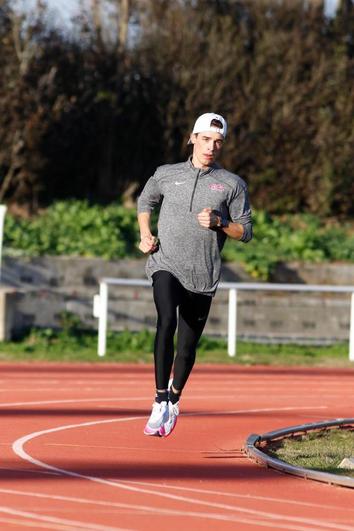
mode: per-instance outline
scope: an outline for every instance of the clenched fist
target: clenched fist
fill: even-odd
[[[141,240],[138,247],[143,253],[147,254],[155,252],[158,248],[158,238],[152,235],[153,234],[147,234],[149,235],[145,235],[141,236]]]
[[[204,208],[197,216],[198,221],[201,226],[207,228],[213,228],[217,227],[220,223],[220,217],[210,208]]]

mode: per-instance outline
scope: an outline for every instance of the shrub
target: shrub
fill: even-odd
[[[239,261],[243,263],[245,268],[252,276],[265,279],[269,277],[277,262],[297,260],[309,262],[336,261],[354,261],[354,237],[350,232],[350,226],[331,225],[315,216],[305,214],[292,216],[272,217],[263,211],[256,211],[253,216],[254,226],[254,238],[248,245],[235,244],[231,239],[227,239],[223,252],[224,261]]]
[[[20,219],[8,215],[5,220],[4,246],[7,254],[20,254],[29,256],[52,255],[74,255],[90,257],[96,256],[108,259],[142,256],[137,249],[138,229],[135,209],[128,209],[118,204],[104,207],[96,205],[92,206],[85,201],[56,202],[42,214],[30,220]],[[222,255],[224,261],[240,261],[248,273],[257,278],[268,279],[277,262],[296,260],[311,262],[332,261],[354,261],[354,236],[349,225],[340,225],[306,214],[290,216],[272,217],[264,211],[255,211],[253,215],[254,227],[254,239],[246,245],[227,239]],[[152,218],[153,231],[156,231],[156,214]]]
[[[9,214],[5,220],[4,245],[7,249],[8,255],[20,250],[21,254],[29,256],[52,255],[74,255],[90,257],[97,256],[107,259],[122,258],[126,256],[133,256],[137,254],[135,246],[138,229],[135,210],[125,208],[120,205],[111,205],[104,207],[96,205],[91,206],[87,201],[57,201],[42,214],[30,220],[13,217]]]

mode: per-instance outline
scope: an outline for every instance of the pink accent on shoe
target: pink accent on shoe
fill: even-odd
[[[144,429],[144,435],[153,436],[160,436],[159,430],[153,430],[146,425]]]
[[[168,417],[167,421],[163,423],[159,429],[159,434],[163,437],[167,437],[171,434],[174,429],[177,422],[178,417],[179,413],[179,402],[172,404],[170,401],[168,404]]]
[[[159,436],[159,430],[168,419],[169,415],[169,411],[168,409],[167,402],[164,401],[160,403],[155,401],[152,406],[152,410],[149,418],[145,426],[144,431],[144,435],[150,435],[154,436],[155,435]]]
[[[170,436],[174,430],[176,426],[177,422],[177,418],[172,428],[169,433],[166,434],[164,426],[161,427],[159,431],[159,435],[162,437],[166,438]]]

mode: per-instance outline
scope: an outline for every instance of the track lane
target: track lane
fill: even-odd
[[[13,442],[37,432],[50,431],[23,441],[25,452],[42,463],[80,475],[76,477],[55,471],[65,477],[45,475],[42,470],[7,451],[4,455],[14,468],[3,476],[0,468],[0,487],[21,491],[24,484],[30,486],[28,491],[38,495],[45,515],[46,507],[61,514],[65,505],[63,499],[59,507],[49,495],[74,497],[78,484],[84,499],[97,501],[86,504],[91,511],[76,507],[85,505],[68,501],[67,518],[83,516],[89,524],[134,529],[152,529],[168,520],[168,527],[173,531],[191,525],[199,530],[222,529],[246,529],[261,529],[265,527],[284,529],[354,529],[354,510],[348,509],[352,505],[352,494],[340,489],[292,478],[258,467],[244,457],[240,451],[249,432],[263,432],[308,420],[313,415],[328,418],[342,416],[353,407],[352,392],[354,371],[323,371],[307,369],[280,369],[229,367],[196,367],[183,398],[182,414],[174,435],[164,440],[143,437],[141,431],[149,408],[152,385],[152,372],[150,367],[122,366],[103,367],[87,366],[82,368],[86,385],[77,385],[77,368],[44,366],[36,374],[33,365],[27,373],[27,367],[8,369],[11,392],[1,396],[0,413],[9,428],[3,448],[10,449]],[[17,510],[20,497],[23,505],[25,497],[9,493]],[[100,502],[113,504],[106,513],[99,510]],[[128,381],[139,382],[138,393],[136,386],[123,385]],[[29,374],[32,388],[22,385]],[[92,476],[103,481],[100,485],[87,478]],[[49,381],[54,381],[50,392],[46,391]],[[16,381],[16,371],[20,370],[20,378]],[[76,426],[63,431],[62,426]],[[324,394],[324,389],[330,389],[328,396]]]

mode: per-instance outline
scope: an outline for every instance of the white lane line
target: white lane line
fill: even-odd
[[[141,514],[142,510],[149,514],[160,515],[183,516],[183,517],[187,516],[222,521],[231,521],[240,523],[253,524],[259,525],[265,527],[284,529],[291,529],[295,531],[312,531],[313,528],[289,525],[279,525],[275,523],[249,519],[250,518],[242,518],[234,516],[228,516],[217,513],[207,513],[184,510],[180,511],[172,509],[167,509],[153,508],[150,506],[144,506],[140,505],[111,503],[108,505],[118,507],[116,506],[127,508],[131,510],[133,509]],[[53,499],[60,499],[64,501],[82,501],[78,498],[71,498],[60,496],[61,497],[53,496],[47,496]],[[105,502],[97,502],[93,499],[92,502],[100,505]],[[84,500],[84,503],[90,503],[91,500]],[[106,528],[102,527],[102,531],[107,529],[111,530],[112,528]],[[82,527],[75,527],[75,529],[82,529]],[[87,525],[85,529],[90,529]],[[59,529],[67,529],[67,527],[61,528]],[[43,494],[38,496],[43,497]],[[113,528],[116,531],[118,528]]]
[[[92,402],[101,400],[105,402],[119,402],[123,401],[132,402],[146,401],[147,400],[151,401],[153,397],[149,396],[136,397],[134,398],[128,396],[124,398],[109,397],[103,398],[72,399],[59,398],[55,400],[25,401],[19,402],[4,402],[0,403],[0,408],[29,405],[37,405],[56,404],[61,402],[65,403],[86,402]],[[229,402],[233,400],[239,404],[243,402],[250,402],[248,394],[237,394],[233,395],[226,392],[225,394],[209,395],[201,395],[185,396],[185,401],[211,400],[218,402],[225,402],[226,399]],[[326,400],[327,404],[332,405],[332,401],[340,399],[344,396],[347,398],[349,389],[334,394],[326,392]],[[281,401],[291,401],[300,399],[297,393],[292,394],[281,394]],[[81,388],[79,392],[86,392],[92,394],[102,390],[97,388]],[[76,389],[73,388],[61,388],[59,392],[72,394]],[[53,392],[51,387],[46,389],[35,389],[36,393],[42,393]],[[303,403],[309,404],[311,397],[304,396]],[[103,408],[112,408],[115,406],[109,404],[96,406]],[[15,390],[13,389],[6,390],[6,394]],[[34,390],[27,389],[26,391],[33,393]],[[314,396],[314,401],[318,400],[318,396]],[[271,404],[271,399],[267,401]],[[349,408],[350,403],[346,404]],[[350,392],[353,387],[351,385]],[[254,402],[257,403],[256,399]]]
[[[40,387],[36,386],[35,388],[20,388],[12,387],[8,389],[4,388],[0,388],[0,393],[4,392],[8,393],[16,391],[16,393],[23,392],[29,392],[33,393],[34,391],[39,392],[49,392],[47,391],[53,392],[53,387]],[[102,384],[95,386],[90,387],[86,386],[84,387],[80,387],[80,392],[83,391],[100,391],[108,386],[103,381]],[[56,389],[56,391],[61,393],[65,391],[66,392],[72,392],[78,389],[76,384],[71,386],[65,386],[67,387],[60,386],[60,389]]]
[[[197,493],[199,494],[233,498],[249,501],[258,501],[276,503],[288,505],[300,506],[330,510],[338,510],[338,506],[296,500],[284,498],[235,493],[208,489],[170,485],[163,483],[158,483],[124,480],[120,480],[124,483],[142,486],[149,486],[155,488]],[[171,514],[171,509],[157,509],[150,506],[135,505],[119,502],[113,502],[88,498],[40,493],[36,492],[11,489],[0,488],[0,493],[19,496],[39,498],[91,505],[96,505],[106,507],[141,510],[149,513],[159,511],[163,514]],[[345,506],[340,508],[341,512],[354,512],[354,507]],[[176,511],[172,514],[184,514],[184,511]],[[112,482],[114,478],[109,478]]]
[[[11,389],[17,389],[16,386],[21,385],[29,389],[35,389],[40,385],[64,385],[70,385],[74,386],[81,385],[91,385],[96,386],[100,385],[107,386],[108,384],[121,386],[130,388],[133,385],[145,386],[153,388],[154,384],[153,379],[145,380],[137,379],[137,380],[118,378],[114,377],[110,378],[75,380],[69,378],[59,379],[37,379],[31,376],[31,381],[27,376],[22,378],[4,379],[0,380],[0,386],[10,386]],[[232,388],[235,389],[235,383],[238,389],[252,385],[256,388],[267,389],[271,386],[282,387],[286,388],[290,385],[295,385],[295,381],[280,381],[275,378],[270,380],[265,380],[260,384],[258,379],[241,379],[237,376],[226,379],[224,376],[219,380],[215,380],[209,384],[211,388],[219,388],[222,381],[222,387]],[[334,378],[330,380],[321,379],[320,383],[315,381],[316,389],[322,386],[324,387],[328,384],[334,386],[339,383]],[[205,391],[205,381],[195,381],[189,392],[200,390]],[[308,377],[305,381],[297,380],[296,385],[299,383],[303,385],[313,386],[313,381]],[[346,378],[343,374],[343,385],[351,385],[353,378]]]
[[[241,521],[244,523],[251,523],[267,527],[293,529],[299,531],[305,531],[322,529],[339,529],[347,531],[353,531],[352,527],[322,521],[317,519],[286,516],[268,512],[242,508],[219,503],[205,501],[200,499],[159,492],[149,489],[136,487],[117,481],[106,480],[100,477],[84,475],[73,471],[59,468],[48,464],[34,458],[24,450],[24,445],[29,441],[40,436],[47,434],[70,429],[116,422],[123,422],[139,420],[146,417],[131,417],[120,419],[110,419],[63,426],[32,433],[16,440],[13,444],[13,451],[21,458],[30,462],[35,465],[61,473],[66,476],[75,477],[118,488],[143,494],[153,495],[185,503],[200,505],[235,512],[239,512],[253,516],[256,520],[247,519],[229,515],[221,518],[230,521]],[[215,514],[209,512],[199,514],[205,518],[215,518]],[[303,527],[297,524],[314,525],[317,527]],[[262,517],[262,522],[257,519]],[[284,525],[282,521],[288,522]],[[264,520],[265,518],[271,521]]]
[[[93,379],[89,378],[80,380],[76,380],[68,378],[65,378],[65,383],[84,385],[91,384],[105,384],[109,383],[116,384],[118,380],[121,387],[121,385],[141,384],[141,380],[130,380],[124,379],[120,380],[114,377],[109,377],[111,378]],[[60,379],[37,379],[33,376],[30,381],[33,382],[37,385],[38,383],[49,384],[62,384],[64,380]],[[28,377],[24,378],[17,378],[13,380],[9,379],[4,379],[0,380],[0,385],[5,385],[9,383],[9,381],[19,384],[19,383],[29,385]]]
[[[233,521],[241,523],[261,525],[267,527],[286,529],[292,529],[298,531],[310,531],[312,528],[305,527],[283,526],[271,523],[262,522],[234,517],[228,517],[224,515],[216,513],[207,513],[191,511],[180,511],[172,509],[154,508],[147,506],[119,503],[99,501],[74,497],[70,497],[32,493],[33,496],[43,498],[47,498],[55,500],[102,505],[112,507],[126,508],[131,510],[133,509],[141,514],[144,512],[147,514],[175,516],[186,516],[223,521]],[[55,529],[69,529],[67,528],[59,527],[55,527]],[[27,495],[27,493],[23,493],[23,495]]]
[[[112,401],[119,402],[128,402],[135,401],[148,400],[152,397],[146,398],[148,397],[135,398],[137,397],[120,398],[104,397],[102,398],[74,399],[76,398],[70,399],[46,400],[36,401],[29,401],[6,403],[0,403],[0,407],[13,407],[18,406],[41,405],[57,404],[74,403],[105,402],[103,401],[112,402]]]
[[[181,491],[198,493],[207,495],[212,494],[212,495],[243,499],[251,501],[255,500],[271,502],[289,505],[312,507],[329,510],[331,509],[338,510],[337,506],[327,504],[321,504],[284,498],[279,498],[247,494],[243,494],[207,489],[201,489],[199,488],[169,485],[162,483],[145,482],[129,480],[119,480],[125,483],[132,484],[134,485],[149,486],[162,489],[177,490]],[[345,506],[340,508],[341,511],[354,512],[354,507]],[[109,479],[114,480],[114,477]]]
[[[40,405],[76,403],[105,402],[134,402],[146,400],[150,400],[152,396],[148,397],[130,397],[120,398],[104,397],[98,398],[76,399],[75,398],[69,399],[46,400],[34,401],[26,401],[18,402],[0,403],[1,408],[21,406]],[[292,407],[274,408],[252,409],[225,411],[225,410],[214,412],[198,412],[198,415],[208,415],[213,414],[218,415],[228,413],[228,414],[261,412],[284,411],[302,410],[321,409],[328,409],[328,406],[298,406]],[[220,394],[216,396],[206,395],[204,396],[188,397],[188,400],[198,400],[219,398]],[[230,399],[230,395],[226,395],[222,398],[226,398]],[[189,412],[184,414],[189,416]],[[98,406],[103,408],[107,406]],[[195,413],[190,413],[191,414],[195,415]]]
[[[151,394],[149,397],[145,396],[139,397],[106,397],[96,398],[78,399],[74,398],[68,399],[46,400],[34,401],[26,401],[18,402],[0,403],[1,408],[21,406],[40,405],[60,404],[75,403],[106,402],[135,402],[151,400]],[[215,396],[207,395],[206,396],[190,397],[189,396],[188,400],[193,400],[216,398],[220,397],[220,395]],[[230,395],[226,394],[221,398],[225,399],[229,399]],[[110,406],[97,406],[104,408]]]
[[[97,531],[131,531],[125,528],[120,528],[101,525],[92,524],[78,521],[54,517],[46,515],[42,515],[35,513],[26,511],[22,511],[10,508],[11,507],[0,506],[0,512],[3,513],[21,517],[39,522],[44,522],[56,524],[58,529],[72,530],[79,529]]]

